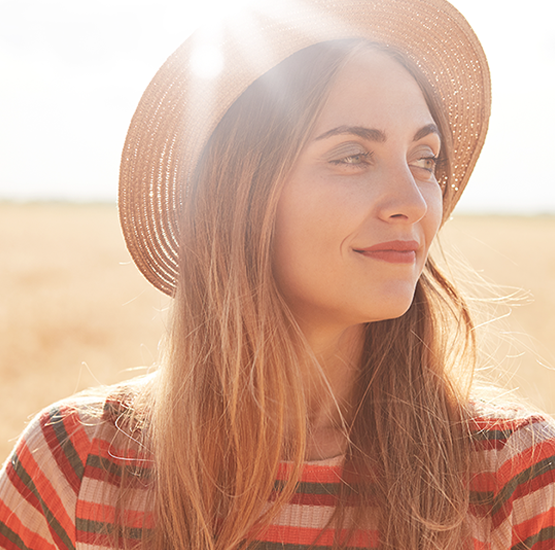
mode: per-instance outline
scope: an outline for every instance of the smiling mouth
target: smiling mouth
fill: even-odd
[[[416,262],[416,252],[420,245],[415,241],[391,241],[382,243],[363,249],[353,249],[358,253],[366,257],[391,263],[402,264],[410,264]]]

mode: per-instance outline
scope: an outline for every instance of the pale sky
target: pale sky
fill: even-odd
[[[158,68],[202,19],[220,9],[217,0],[5,0],[0,1],[0,199],[13,198],[20,200],[50,199],[116,201],[119,159],[128,125],[142,92]],[[467,17],[483,44],[491,66],[493,89],[493,111],[488,138],[477,168],[460,204],[460,211],[512,213],[555,213],[555,178],[553,164],[555,157],[555,2],[551,0],[453,0],[453,4]],[[233,0],[221,0],[228,7]]]

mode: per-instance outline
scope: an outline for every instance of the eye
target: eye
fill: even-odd
[[[364,166],[370,164],[372,154],[359,144],[353,143],[346,143],[331,152],[328,158],[329,163],[340,166],[347,166],[351,167]]]
[[[424,170],[428,172],[433,175],[435,172],[436,167],[438,162],[438,158],[433,155],[425,156],[415,160],[410,163],[410,166],[416,168]]]
[[[333,164],[342,165],[340,164],[349,165],[354,165],[367,164],[369,159],[370,153],[364,152],[365,153],[360,153],[343,157],[343,158],[330,161]]]

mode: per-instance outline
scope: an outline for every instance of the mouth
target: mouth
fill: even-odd
[[[420,246],[417,241],[405,241],[397,240],[382,243],[363,249],[354,249],[354,251],[366,257],[391,263],[400,264],[410,264],[416,262],[416,252]]]

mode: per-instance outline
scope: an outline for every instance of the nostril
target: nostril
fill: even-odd
[[[393,218],[407,218],[407,215],[403,214],[394,214],[389,217]]]

